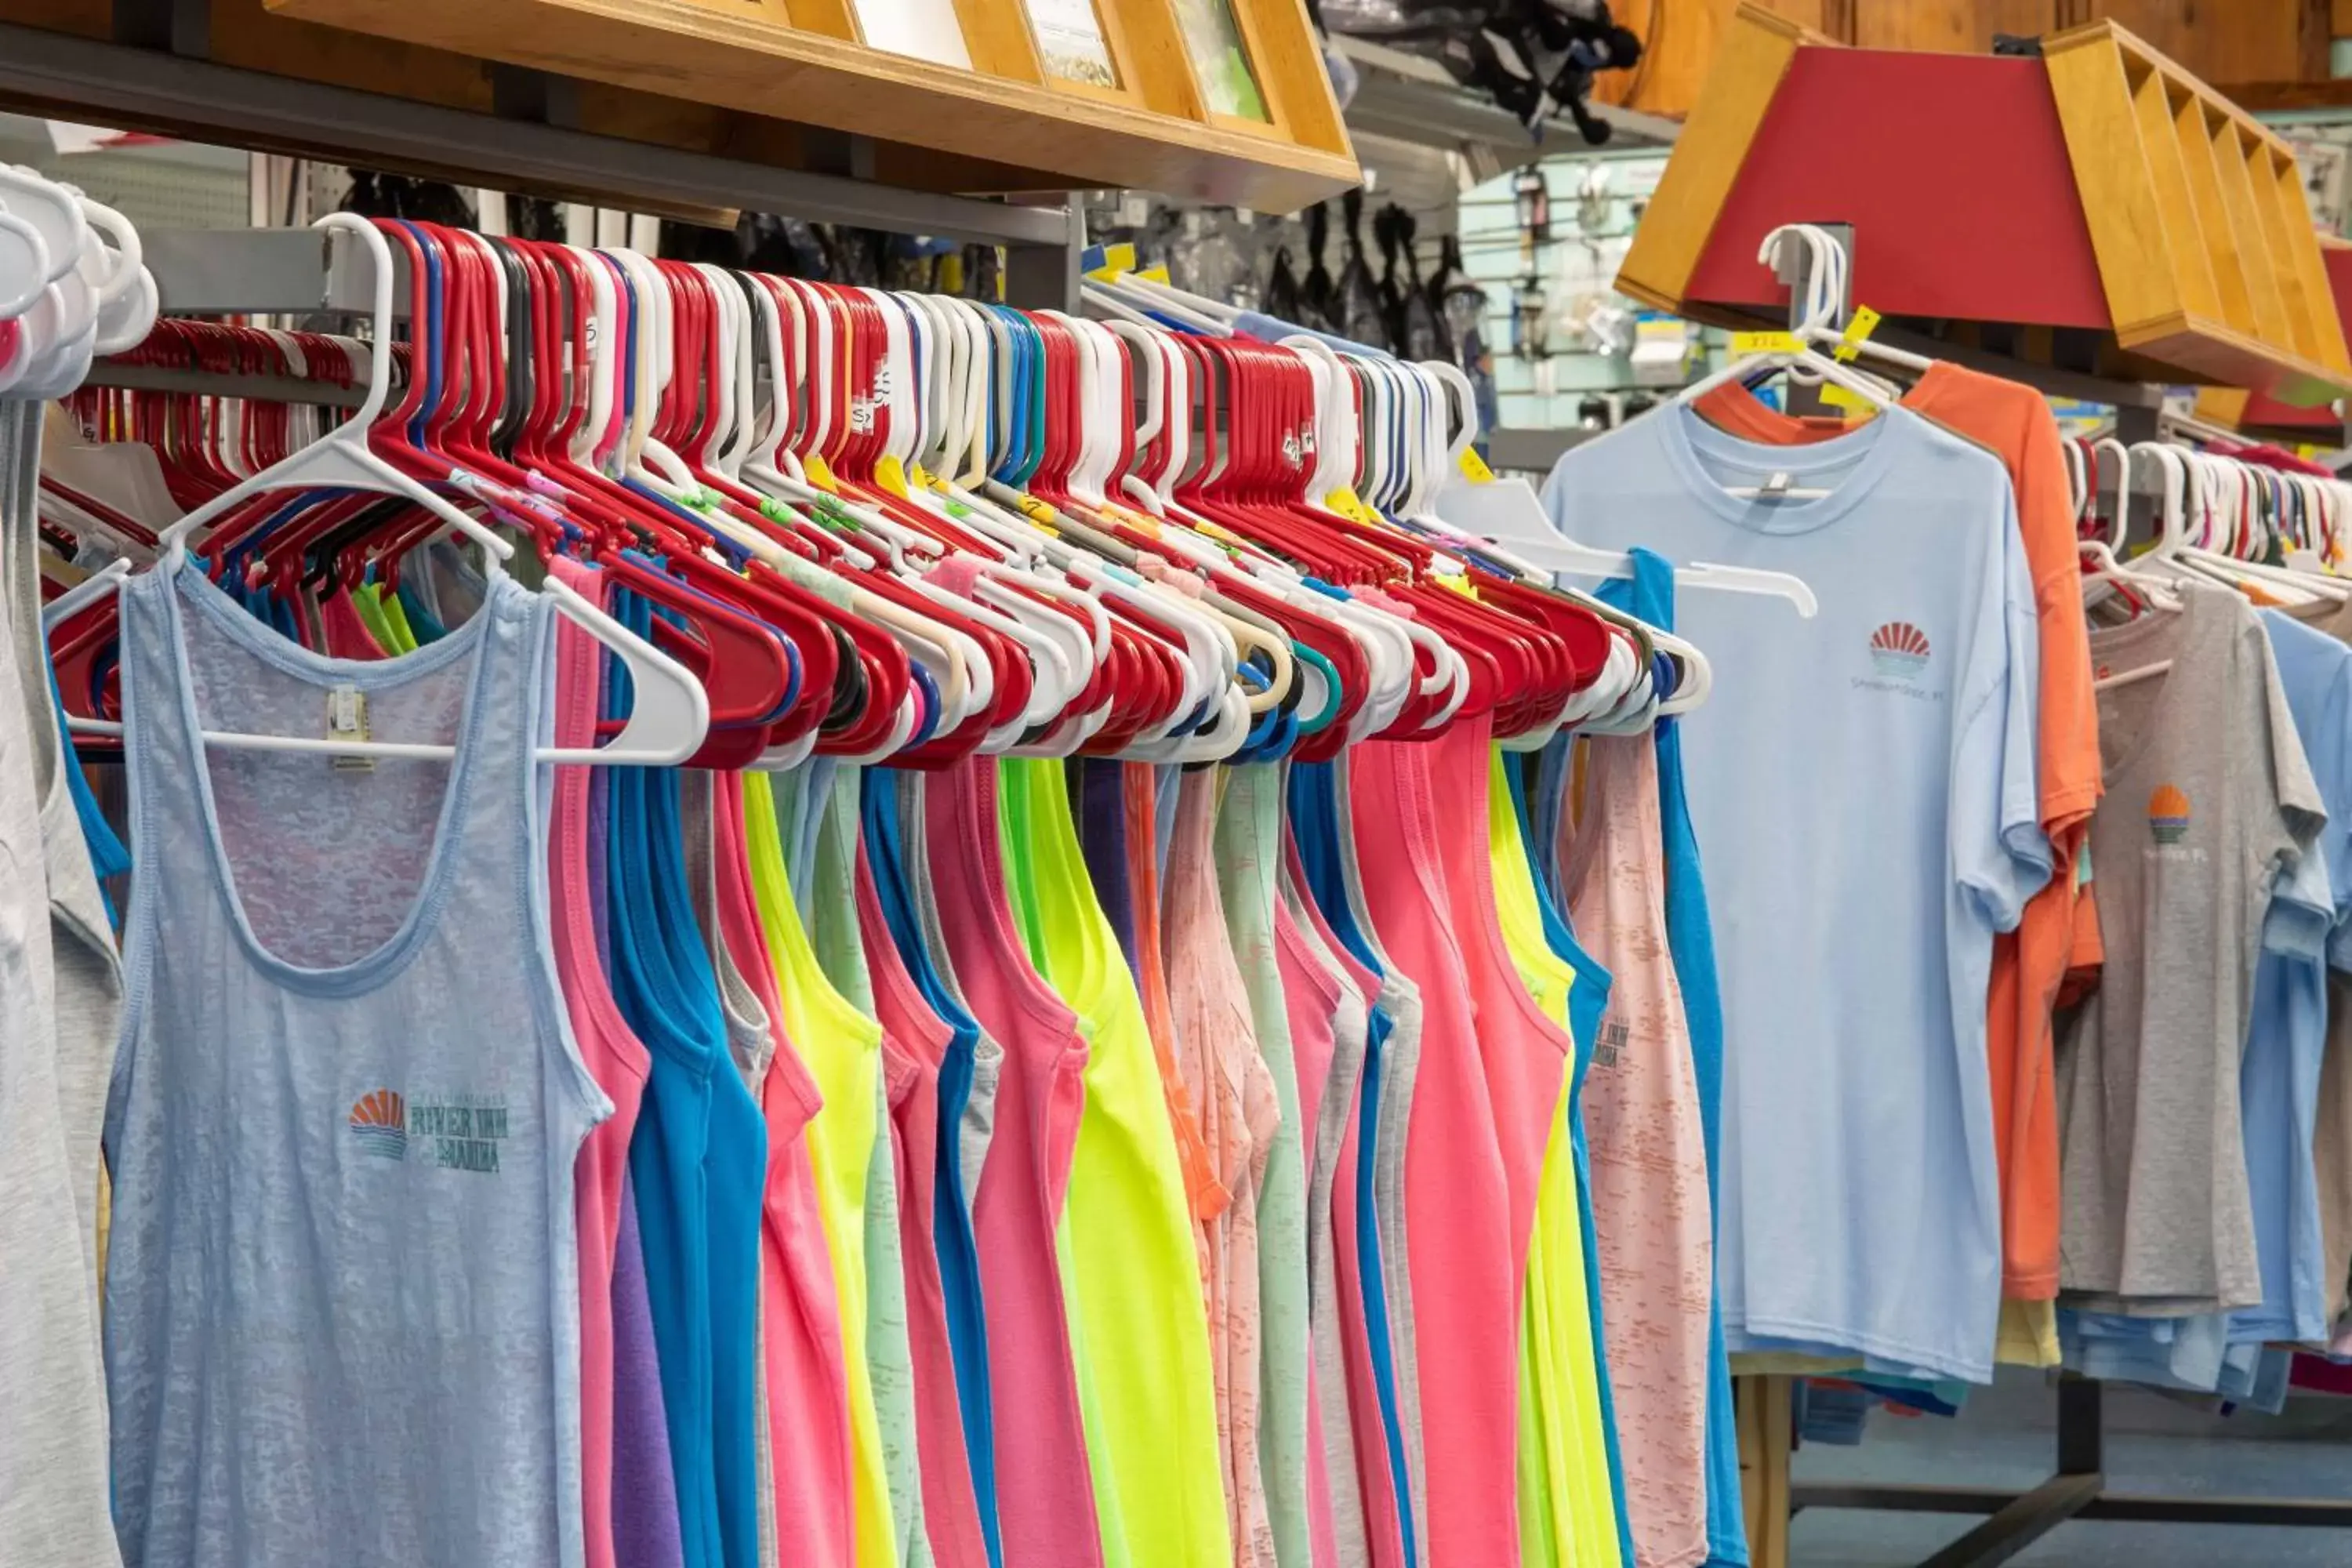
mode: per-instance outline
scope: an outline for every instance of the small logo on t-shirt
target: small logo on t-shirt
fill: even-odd
[[[398,1163],[410,1159],[440,1169],[496,1175],[500,1168],[500,1148],[509,1134],[509,1114],[502,1098],[464,1094],[432,1097],[414,1102],[390,1089],[378,1089],[362,1095],[349,1113],[348,1128],[357,1146],[368,1156]]]
[[[2168,784],[2159,786],[2151,795],[2147,809],[2149,827],[2155,842],[2160,846],[2177,846],[2188,833],[2191,819],[2191,805],[2188,795],[2175,786]]]
[[[362,1097],[352,1108],[347,1127],[362,1153],[396,1162],[405,1158],[407,1143],[406,1113],[403,1097],[388,1089],[379,1089]]]
[[[1874,665],[1881,675],[1895,678],[1916,678],[1927,663],[1932,649],[1927,637],[1916,626],[1906,622],[1894,621],[1880,626],[1870,639],[1870,651]]]

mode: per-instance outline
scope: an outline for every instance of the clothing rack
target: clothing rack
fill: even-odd
[[[1809,1508],[1985,1515],[1983,1522],[1924,1561],[1919,1568],[1990,1568],[2011,1561],[2058,1526],[2074,1519],[2238,1526],[2296,1526],[2352,1530],[2352,1500],[2242,1498],[2133,1493],[2109,1490],[2104,1470],[2104,1386],[2068,1372],[2056,1378],[2055,1471],[2050,1479],[2027,1491],[1916,1484],[1790,1484],[1786,1491],[1790,1516]],[[2105,382],[2076,373],[1978,353],[1962,361],[2057,395],[2113,402],[2116,409],[2115,434],[2127,444],[2159,438],[2172,425],[2161,410],[2161,385]],[[1792,326],[1801,311],[1810,261],[1806,246],[1784,240],[1777,274],[1790,284]],[[1890,342],[1939,357],[1962,358],[1949,346],[1906,334]],[[1847,252],[1849,284],[1853,231],[1847,226],[1824,226],[1833,240]],[[1854,306],[1850,295],[1840,304],[1837,325],[1842,326]]]

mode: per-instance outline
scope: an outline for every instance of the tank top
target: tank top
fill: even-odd
[[[784,1028],[781,998],[751,879],[740,773],[712,774],[717,822],[715,854],[719,921],[726,952],[769,1019],[774,1040],[755,1093],[766,1131],[768,1166],[761,1201],[759,1352],[779,1558],[813,1568],[849,1568],[856,1561],[849,1406],[835,1285],[804,1131],[819,1102],[816,1089]]]
[[[1293,1043],[1276,950],[1276,880],[1281,859],[1281,789],[1278,773],[1267,764],[1224,769],[1214,837],[1215,859],[1228,936],[1251,1016],[1254,1035],[1275,1095],[1273,1121],[1259,1174],[1257,1250],[1260,1331],[1260,1468],[1276,1559],[1295,1564],[1311,1559],[1309,1388],[1310,1377],[1307,1195],[1314,1119],[1302,1079],[1307,1075]],[[1328,1065],[1328,1047],[1314,1085],[1318,1095]]]
[[[128,581],[121,591],[125,741],[140,874],[128,920],[127,998],[105,1139],[116,1183],[107,1322],[118,1531],[131,1564],[577,1563],[583,1556],[574,1163],[586,1133],[612,1108],[572,1048],[548,942],[535,762],[550,639],[547,604],[501,578],[474,621],[434,647],[400,660],[352,664],[318,657],[264,630],[181,559]],[[319,734],[334,689],[364,694],[374,736],[453,743],[455,760],[338,767],[331,757],[208,747],[201,729]]]
[[[1529,873],[1547,947],[1574,969],[1578,982],[1570,998],[1570,1026],[1578,1052],[1570,1080],[1566,1131],[1575,1183],[1576,1224],[1585,1287],[1588,1339],[1593,1349],[1593,1364],[1620,1562],[1633,1562],[1634,1548],[1611,1373],[1607,1358],[1599,1245],[1592,1206],[1591,1171],[1582,1107],[1585,1086],[1597,1052],[1599,1029],[1614,979],[1578,942],[1557,898],[1558,858],[1533,827],[1528,778],[1565,781],[1564,744],[1535,755],[1504,762],[1522,854]],[[1564,781],[1539,786],[1563,790]],[[1557,809],[1546,814],[1557,826]],[[1564,1225],[1564,1209],[1553,1210]]]
[[[1339,1292],[1336,1201],[1343,1146],[1354,1121],[1362,1067],[1365,1010],[1360,993],[1296,913],[1286,889],[1276,903],[1276,956],[1297,1064],[1301,1124],[1307,1131],[1305,1243],[1307,1249],[1309,1362],[1307,1476],[1311,1561],[1316,1568],[1370,1563],[1370,1548],[1357,1479],[1345,1325],[1359,1319],[1354,1310],[1344,1312]]]
[[[1549,1018],[1527,986],[1500,927],[1489,843],[1453,834],[1440,851],[1454,925],[1479,1026],[1479,1056],[1496,1115],[1496,1142],[1503,1160],[1519,1341],[1517,1401],[1519,1411],[1519,1498],[1527,1498],[1532,1476],[1536,1496],[1550,1495],[1554,1513],[1567,1503],[1567,1470],[1553,1471],[1543,1444],[1528,1444],[1528,1434],[1564,1426],[1564,1366],[1543,1341],[1527,1334],[1527,1286],[1545,1157],[1560,1111],[1576,1048],[1562,1018]],[[1427,749],[1432,796],[1456,805],[1476,820],[1486,818],[1486,787],[1491,771],[1488,721],[1481,717],[1458,723]],[[1522,1506],[1522,1548],[1534,1534],[1540,1561],[1555,1561],[1558,1525],[1528,1531],[1528,1515]],[[1523,1354],[1533,1343],[1543,1354]]]
[[[108,1384],[100,1355],[99,1216],[101,1163],[98,1156],[119,1029],[120,977],[104,914],[62,776],[56,724],[12,694],[46,681],[36,554],[38,454],[43,403],[0,400],[0,510],[6,513],[10,632],[0,647],[0,852],[13,870],[0,894],[0,1189],[12,1195],[0,1227],[0,1274],[9,1303],[0,1326],[0,1539],[31,1558],[111,1565],[118,1549],[108,1510]]]
[[[1666,945],[1656,754],[1650,736],[1588,739],[1585,816],[1563,850],[1562,874],[1579,925],[1614,977],[1611,1011],[1584,1096],[1616,1417],[1638,1556],[1666,1568],[1703,1563],[1707,1556],[1706,1418],[1713,1232],[1696,1079],[1678,983]]]
[[[908,1027],[918,1027],[926,1015],[937,1024],[937,1100],[930,1113],[931,1154],[926,1163],[914,1150],[923,1123],[921,1107],[910,1107],[905,1116],[906,1137],[914,1180],[928,1171],[931,1194],[923,1210],[934,1241],[934,1260],[961,1436],[956,1450],[965,1460],[972,1506],[990,1563],[1002,1568],[1002,1549],[997,1520],[993,1426],[990,1405],[987,1331],[961,1133],[977,1063],[980,1026],[946,986],[933,960],[912,900],[900,839],[901,793],[898,774],[869,768],[861,774],[862,842],[860,906],[871,961],[878,973],[894,972],[911,988],[904,1002]],[[877,950],[887,941],[898,963],[892,972]],[[882,1005],[892,1007],[898,986],[887,984]],[[945,1504],[950,1522],[959,1510],[956,1499]],[[909,1290],[916,1290],[915,1264],[909,1263]],[[924,1483],[933,1484],[927,1459]]]
[[[1699,852],[1684,783],[1679,720],[1662,719],[1653,729],[1659,777],[1666,931],[1691,1042],[1707,1159],[1711,1205],[1719,1188],[1719,1138],[1724,1025],[1715,952]],[[1741,1568],[1748,1562],[1734,1410],[1717,1289],[1710,1310],[1706,1479],[1711,1562],[1724,1568]],[[1674,567],[1655,552],[1636,550],[1633,578],[1601,584],[1599,595],[1667,631],[1675,627]]]
[[[974,1220],[986,1305],[998,1471],[1016,1483],[1001,1488],[998,1498],[1005,1563],[1101,1568],[1103,1555],[1056,1240],[1082,1110],[1087,1047],[1073,1015],[1037,977],[1013,928],[1003,881],[993,761],[965,763],[922,780],[921,806],[941,940],[938,952],[977,1021],[1005,1050],[989,1152],[974,1200]]]
[[[1094,1478],[1099,1507],[1108,1498],[1128,1549],[1151,1568],[1223,1568],[1234,1560],[1226,1514],[1207,1321],[1198,1296],[1184,1289],[1198,1268],[1185,1186],[1163,1086],[1137,992],[1085,874],[1059,763],[1023,758],[1004,764],[1008,873],[1023,877],[1032,892],[1026,935],[1032,961],[1076,1013],[1090,1047],[1066,1204],[1067,1249],[1075,1264],[1069,1289],[1080,1316],[1075,1337],[1083,1378],[1091,1372],[1100,1424],[1087,1435],[1099,1468]],[[1112,1552],[1110,1513],[1106,1508],[1106,1551]]]
[[[867,1271],[864,1235],[866,1170],[875,1150],[875,1109],[880,1083],[879,1029],[845,1003],[824,979],[808,942],[786,870],[778,812],[768,775],[752,772],[743,778],[744,821],[750,869],[778,983],[787,1035],[807,1064],[822,1103],[804,1131],[835,1285],[852,1433],[852,1489],[858,1563],[897,1563],[898,1550],[867,1347]]]
[[[681,1530],[645,1258],[633,1177],[624,1164],[612,1286],[614,1404],[612,1510],[615,1560],[620,1568],[678,1568],[683,1560]],[[609,987],[610,940],[609,882],[610,769],[590,770],[587,868],[597,962]]]
[[[1544,1147],[1526,1275],[1522,1354],[1523,1395],[1519,1474],[1523,1552],[1526,1563],[1619,1568],[1621,1554],[1607,1430],[1601,1415],[1599,1356],[1589,1304],[1591,1290],[1580,1200],[1577,1095],[1589,1040],[1604,1000],[1609,978],[1588,961],[1554,946],[1566,933],[1548,929],[1502,762],[1495,758],[1487,800],[1489,853],[1497,916],[1512,960],[1544,1015],[1569,1030],[1574,1055],[1562,1063],[1562,1081]]]
[[[573,766],[546,770],[552,777],[548,883],[552,948],[562,993],[581,1058],[615,1109],[587,1136],[575,1172],[581,1302],[583,1483],[587,1568],[614,1568],[614,1339],[613,1296],[622,1191],[630,1144],[649,1067],[647,1051],[619,1015],[597,952],[589,858],[592,769]],[[560,747],[593,744],[603,649],[584,630],[559,619],[556,634],[553,737]],[[603,574],[561,557],[550,563],[550,574],[602,605]]]
[[[857,768],[818,758],[803,770],[810,866],[802,897],[811,946],[825,981],[878,1032],[881,1070],[872,1102],[875,1144],[866,1167],[864,1230],[867,1271],[867,1349],[898,1551],[903,1568],[928,1568],[933,1560],[922,1488],[895,1137],[898,1110],[917,1089],[919,1068],[909,1049],[876,1016],[871,982],[855,908]]]
[[[767,1158],[766,1125],[752,1088],[764,1078],[775,1034],[769,1012],[734,960],[719,927],[719,860],[723,804],[718,799],[719,774],[698,770],[677,772],[680,837],[698,951],[709,967],[728,1045],[727,1063],[713,1078],[714,1160],[722,1147],[740,1149],[721,1185],[713,1186],[713,1262],[725,1277],[714,1274],[713,1414],[722,1509],[751,1507],[749,1520],[738,1514],[728,1529],[754,1532],[725,1536],[730,1553],[751,1547],[755,1563],[772,1564],[779,1554],[772,1447],[766,1405],[759,1297],[763,1193]]]
[[[892,1148],[900,1199],[899,1215],[925,1520],[935,1559],[946,1568],[989,1568],[990,1561],[968,1457],[937,1233],[938,1174],[940,1166],[939,1078],[952,1031],[924,1001],[887,929],[866,854],[860,847],[856,869],[857,918],[886,1040],[903,1042],[909,1064],[908,1092],[892,1098]]]
[[[1391,1058],[1391,1047],[1418,1042],[1418,992],[1406,978],[1382,964],[1352,878],[1352,826],[1347,808],[1345,761],[1293,767],[1290,781],[1290,866],[1299,895],[1298,908],[1364,996],[1368,1010],[1357,1119],[1343,1147],[1334,1212],[1339,1233],[1339,1286],[1349,1322],[1348,1345],[1362,1361],[1350,1368],[1351,1408],[1357,1426],[1358,1478],[1375,1568],[1413,1564],[1418,1555],[1410,1432],[1416,1425],[1398,1377],[1397,1321],[1410,1302],[1402,1227],[1402,1109],[1411,1082]]]
[[[1200,1233],[1209,1263],[1205,1300],[1230,1530],[1238,1563],[1251,1568],[1273,1568],[1276,1544],[1260,1467],[1259,1436],[1263,1329],[1259,1271],[1258,1200],[1281,1113],[1273,1075],[1260,1054],[1248,997],[1224,921],[1214,850],[1215,778],[1208,769],[1192,769],[1181,776],[1162,933],[1181,1068],[1204,1142],[1217,1160],[1217,1178],[1231,1198],[1226,1208]]]
[[[681,1545],[686,1568],[718,1568],[728,1562],[721,1505],[716,1404],[717,1330],[730,1316],[713,1293],[719,1274],[712,1237],[714,1195],[728,1161],[719,1145],[719,1092],[733,1076],[714,976],[695,933],[678,828],[677,780],[671,771],[619,767],[610,774],[607,899],[612,981],[625,1018],[649,1049],[650,1071],[630,1152],[677,1500]],[[614,612],[626,625],[650,626],[643,602],[619,595]],[[755,1551],[756,1504],[736,1521]]]
[[[1411,1265],[1431,1563],[1475,1563],[1510,1568],[1517,1563],[1515,1479],[1519,1292],[1510,1237],[1510,1190],[1465,969],[1438,856],[1436,823],[1424,750],[1401,742],[1374,741],[1356,749],[1350,760],[1351,808],[1356,838],[1378,848],[1359,858],[1363,895],[1388,952],[1421,986],[1423,1009],[1422,1056],[1406,1142],[1406,1206],[1413,1237]]]

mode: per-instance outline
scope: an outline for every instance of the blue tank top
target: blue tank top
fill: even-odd
[[[651,1067],[630,1154],[677,1497],[685,1568],[758,1568],[756,1334],[760,1213],[765,1165],[765,1122],[731,1064],[714,974],[695,922],[680,833],[677,775],[668,770],[614,769],[611,774],[608,890],[614,993],[625,1019],[650,1048]],[[616,594],[614,614],[641,633],[651,628],[644,601]]]
[[[572,1048],[546,930],[535,744],[550,669],[550,607],[509,579],[496,579],[477,616],[430,649],[382,662],[331,660],[281,639],[180,559],[127,581],[121,592],[125,753],[139,872],[126,920],[126,1001],[105,1129],[115,1194],[105,1320],[117,1531],[131,1568],[297,1568],[311,1564],[577,1564],[582,1559],[573,1164],[584,1133],[612,1108]],[[363,701],[373,739],[453,744],[455,760],[343,759],[207,744],[200,731],[324,736],[330,710]]]

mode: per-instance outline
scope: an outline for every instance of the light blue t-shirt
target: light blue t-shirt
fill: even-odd
[[[2314,860],[2325,861],[2325,893],[2333,912],[2328,955],[2310,952],[2300,944],[2268,941],[2257,973],[2252,1022],[2241,1069],[2242,1119],[2263,1294],[2263,1306],[2231,1314],[2230,1339],[2325,1343],[2333,1282],[2327,1279],[2312,1152],[2326,1027],[2326,965],[2352,943],[2352,648],[2273,609],[2261,612],[2290,711],[2328,816],[2313,854],[2297,863],[2298,877],[2321,875]]]
[[[2005,468],[1990,456],[1901,408],[1817,447],[1779,449],[1732,438],[1675,404],[1564,456],[1543,489],[1549,514],[1566,535],[1606,550],[1647,546],[1675,562],[1757,566],[1800,576],[1819,601],[1811,620],[1771,595],[1696,590],[1678,595],[1678,630],[1709,658],[1713,692],[1683,723],[1692,825],[1705,847],[1725,1026],[1717,1276],[1727,1348],[1863,1355],[1874,1372],[1989,1381],[2000,1301],[2000,1229],[1984,1033],[1991,943],[2050,874],[2038,814],[2033,741],[2038,670],[2034,600]],[[1726,486],[1760,487],[1786,472],[1791,496],[1749,500]]]

